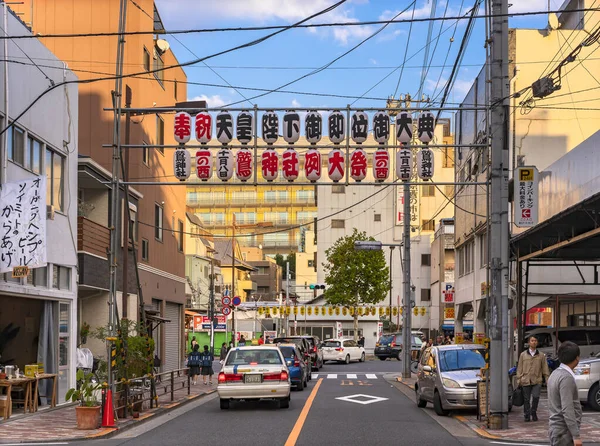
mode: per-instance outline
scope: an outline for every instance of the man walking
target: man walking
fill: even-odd
[[[529,348],[525,351],[521,353],[518,363],[517,372],[517,386],[523,388],[524,404],[524,419],[526,422],[533,421],[538,421],[537,411],[540,395],[542,380],[543,377],[547,381],[550,375],[545,354],[537,350],[538,339],[534,336],[529,337]]]
[[[579,364],[580,348],[575,343],[568,341],[561,343],[558,349],[558,357],[561,363],[559,367],[552,374],[548,382],[549,431],[551,446],[581,446],[580,429],[582,418],[582,409],[579,398],[573,370]]]

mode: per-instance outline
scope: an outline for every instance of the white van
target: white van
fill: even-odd
[[[548,356],[555,356],[555,347],[566,341],[570,341],[575,343],[580,347],[581,353],[581,359],[586,358],[600,352],[600,327],[562,327],[558,329],[558,345],[556,342],[556,328],[542,328],[534,329],[526,333],[525,344],[530,336],[535,335],[538,339],[538,349]]]

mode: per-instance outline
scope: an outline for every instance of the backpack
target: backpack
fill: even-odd
[[[191,353],[189,358],[188,361],[188,366],[200,366],[201,364],[201,356],[199,352],[194,352],[192,353]]]
[[[201,356],[201,366],[204,367],[208,367],[212,366],[212,355],[209,353],[211,352],[203,352]]]

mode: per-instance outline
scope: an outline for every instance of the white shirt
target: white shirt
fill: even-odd
[[[575,380],[575,375],[573,371],[570,367],[566,365],[561,363],[559,367],[560,368],[561,368],[568,371]]]
[[[529,349],[529,352],[532,357],[535,356],[535,355],[537,351],[538,350],[533,350]]]

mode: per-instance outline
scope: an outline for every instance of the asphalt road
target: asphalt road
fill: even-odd
[[[417,408],[409,392],[404,392],[395,384],[386,380],[383,375],[401,372],[401,363],[397,361],[376,361],[344,365],[327,363],[304,391],[293,391],[290,409],[278,409],[276,404],[267,401],[234,404],[229,411],[220,410],[216,394],[185,405],[107,440],[89,440],[78,444],[97,446],[121,446],[221,444],[246,446],[261,445],[311,446],[316,445],[417,445],[469,446],[495,444],[477,437],[459,422],[451,418],[432,417],[428,412]]]

